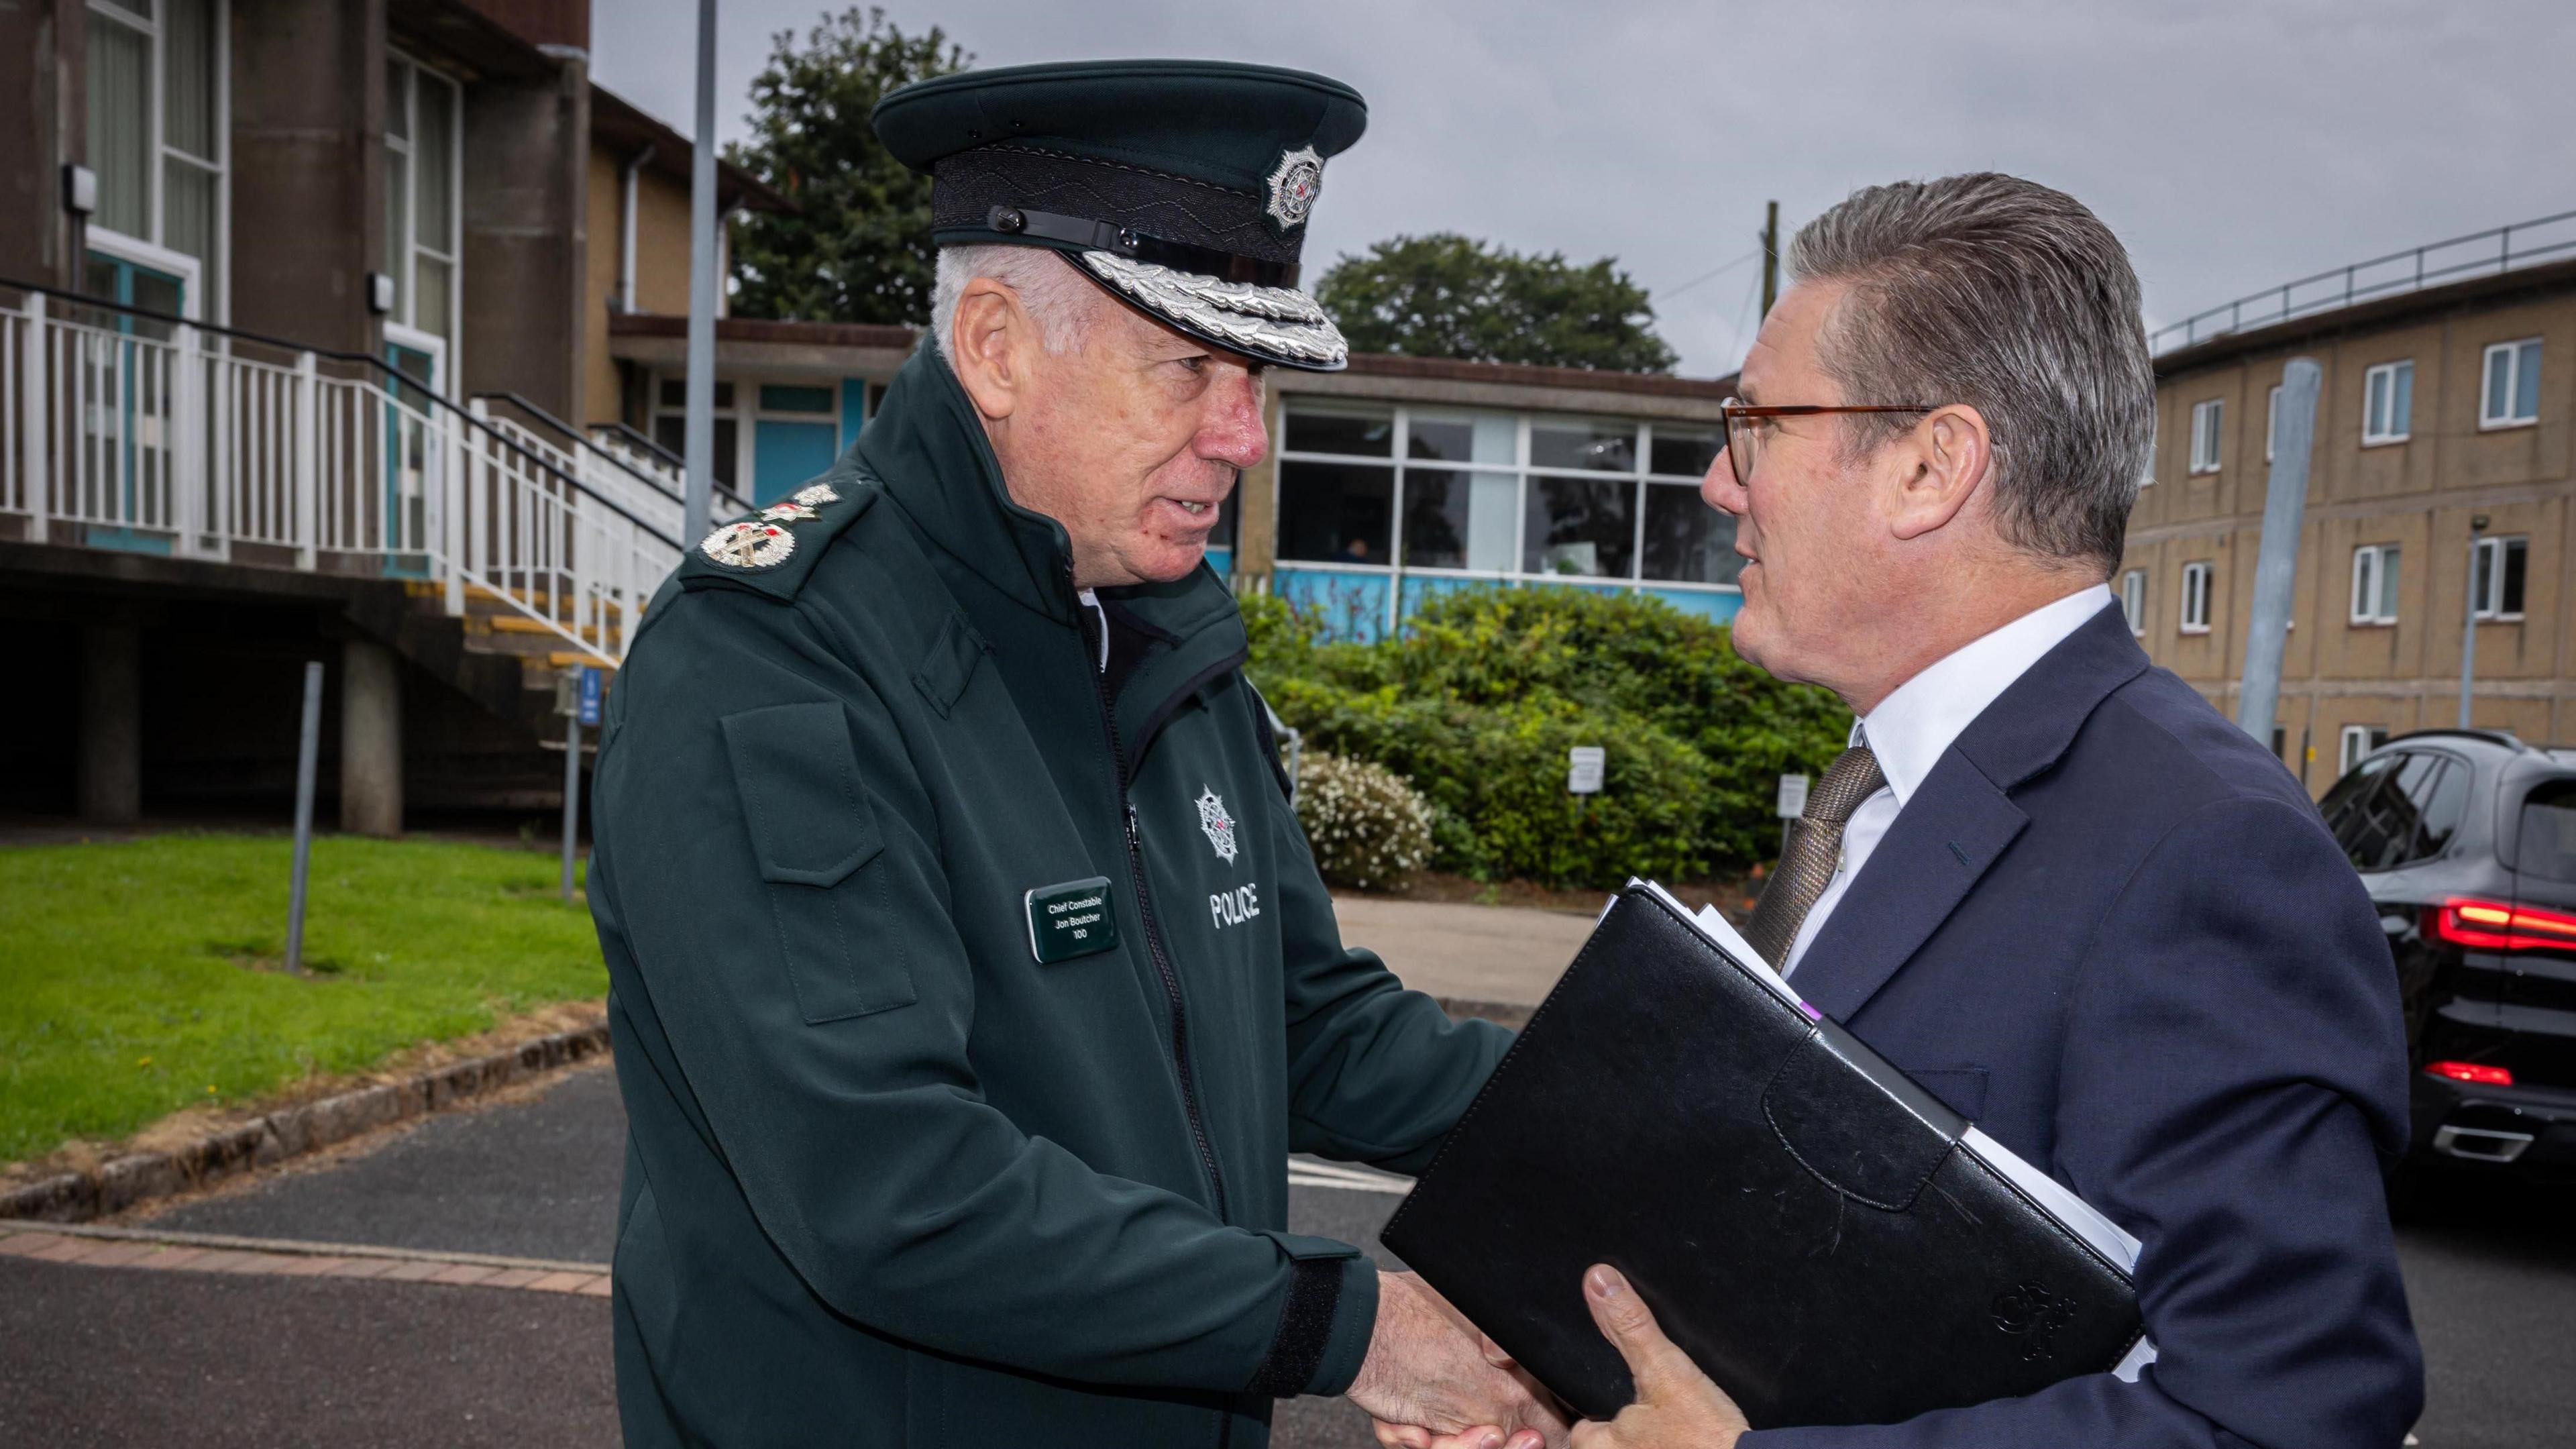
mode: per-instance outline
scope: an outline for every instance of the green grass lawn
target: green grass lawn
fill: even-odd
[[[0,848],[0,1163],[47,1154],[70,1138],[117,1139],[180,1107],[260,1096],[312,1073],[358,1072],[408,1044],[484,1031],[502,1017],[547,1004],[604,995],[607,981],[587,909],[559,901],[556,856],[471,845],[324,837],[313,846],[303,977],[281,970],[292,843],[284,837],[176,833],[130,843]]]

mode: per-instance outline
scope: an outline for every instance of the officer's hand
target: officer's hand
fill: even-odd
[[[1469,1434],[1457,1441],[1465,1448],[1501,1449],[1506,1435],[1532,1430],[1549,1449],[1562,1449],[1566,1423],[1545,1403],[1533,1382],[1498,1352],[1489,1355],[1482,1335],[1416,1275],[1380,1273],[1377,1314],[1367,1356],[1347,1395],[1376,1421],[1380,1444],[1421,1445],[1491,1425],[1493,1434]]]
[[[1750,1426],[1737,1405],[1661,1332],[1650,1310],[1622,1275],[1606,1265],[1596,1265],[1585,1274],[1585,1298],[1596,1324],[1627,1361],[1638,1398],[1608,1423],[1585,1422],[1572,1430],[1573,1449],[1731,1449]]]

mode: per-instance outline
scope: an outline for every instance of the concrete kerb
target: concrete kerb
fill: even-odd
[[[281,1109],[256,1120],[216,1131],[174,1151],[133,1153],[109,1160],[94,1171],[57,1174],[0,1194],[0,1219],[71,1223],[111,1215],[152,1199],[212,1185],[249,1170],[303,1155],[409,1118],[454,1107],[502,1087],[569,1066],[609,1050],[608,1028],[603,1025],[534,1039],[508,1051],[432,1069],[397,1083],[377,1084]]]

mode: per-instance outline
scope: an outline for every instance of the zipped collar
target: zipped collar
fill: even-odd
[[[1072,633],[1074,647],[1083,648],[1068,538],[1059,522],[1012,501],[978,415],[934,344],[926,338],[892,383],[855,447],[867,470],[929,542],[1008,598]],[[1243,661],[1248,641],[1235,600],[1205,561],[1178,582],[1098,589],[1103,606],[1124,611],[1161,638],[1123,682],[1112,705],[1115,721],[1131,768],[1182,700]]]

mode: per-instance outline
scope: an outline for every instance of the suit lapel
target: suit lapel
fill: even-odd
[[[2149,667],[2117,607],[2106,607],[2039,660],[1963,731],[1901,811],[1810,945],[1793,978],[1797,989],[1810,1004],[1839,1021],[1847,1021],[1913,957],[2024,828],[2028,819],[2010,793],[2057,762],[2091,714],[2113,691]]]

